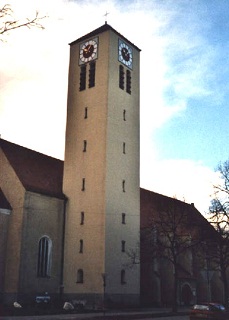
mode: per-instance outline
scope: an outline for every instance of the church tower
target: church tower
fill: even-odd
[[[131,260],[128,253],[132,250],[138,254],[139,247],[140,219],[139,138],[139,96],[140,50],[132,43],[106,23],[102,26],[70,44],[70,55],[68,97],[65,158],[64,167],[64,180],[63,191],[68,199],[66,211],[64,273],[64,294],[70,298],[86,298],[89,303],[100,304],[103,299],[112,303],[137,304],[139,299],[140,283],[140,273],[138,264],[131,266]]]

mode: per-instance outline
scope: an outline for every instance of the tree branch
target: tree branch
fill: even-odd
[[[25,21],[21,21],[17,20],[12,17],[13,11],[10,5],[9,4],[5,4],[1,9],[0,7],[0,23],[1,21],[0,30],[0,35],[4,35],[3,34],[18,28],[25,27],[29,28],[36,27],[44,30],[44,26],[39,22],[43,19],[47,17],[46,16],[40,17],[38,11],[36,13],[34,18],[32,19],[26,18],[26,20]],[[6,20],[4,21],[1,20]]]

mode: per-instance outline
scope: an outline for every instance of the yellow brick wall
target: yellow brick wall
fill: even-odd
[[[11,293],[17,292],[19,283],[20,262],[21,250],[22,225],[23,221],[23,211],[25,191],[24,188],[18,178],[1,149],[0,150],[0,187],[2,188],[3,192],[10,204],[12,208],[12,212],[9,218],[8,230],[7,239],[7,249],[5,269],[5,291]]]

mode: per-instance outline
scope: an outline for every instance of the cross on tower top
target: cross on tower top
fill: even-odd
[[[107,12],[103,15],[106,17],[105,24],[107,24],[107,17],[109,13],[110,12],[105,11]]]

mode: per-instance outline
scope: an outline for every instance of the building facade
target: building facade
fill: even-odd
[[[59,291],[61,283],[61,264],[63,252],[62,246],[63,236],[63,224],[65,197],[62,192],[63,166],[63,162],[59,160],[52,158],[14,144],[1,139],[0,144],[0,211],[1,241],[0,246],[1,260],[1,279],[0,286],[1,298],[6,302],[19,301],[34,301],[36,295],[46,292],[50,292],[55,296],[59,295]]]
[[[173,267],[168,261],[152,259],[151,252],[139,236],[143,229],[152,227],[150,219],[160,213],[158,203],[171,203],[171,199],[140,188],[139,177],[139,160],[140,156],[139,125],[140,49],[106,23],[101,27],[78,39],[70,44],[70,53],[65,158],[64,162],[0,139],[0,302],[11,303],[15,301],[22,303],[33,303],[38,295],[48,294],[52,300],[71,301],[85,300],[89,308],[106,307],[125,305],[138,306],[140,302],[145,305],[169,305],[171,301]],[[206,300],[210,287],[206,282],[206,269],[193,253],[190,251],[181,258],[179,271],[178,304],[191,304],[200,299]],[[220,301],[222,290],[218,276],[215,272],[211,278],[211,297]],[[181,208],[185,207],[191,216],[194,211],[196,221],[202,221],[201,215],[189,205],[179,202]],[[131,252],[141,259],[139,264],[131,258]]]

